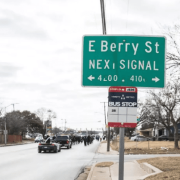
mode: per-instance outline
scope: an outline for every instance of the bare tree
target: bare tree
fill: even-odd
[[[155,91],[150,91],[149,93],[150,97],[149,102],[147,102],[145,103],[143,111],[141,115],[141,119],[147,119],[147,121],[161,122],[164,126],[170,130],[170,126],[173,126],[174,128],[174,148],[179,148],[178,145],[178,123],[180,123],[180,115],[179,111],[180,97],[180,83],[178,80],[174,82],[168,82],[165,88],[160,91],[157,93],[153,92]],[[154,115],[153,113],[154,111]]]
[[[55,135],[60,132],[62,132],[62,130],[60,130],[60,128],[55,127],[52,129],[52,133]]]
[[[161,28],[164,34],[166,35],[167,39],[167,46],[168,44],[166,59],[167,64],[166,64],[167,69],[171,69],[175,70],[170,74],[175,74],[173,73],[178,72],[180,65],[180,40],[179,42],[180,34],[180,25],[174,24],[173,26],[165,25],[161,25]]]
[[[40,108],[34,113],[40,118],[41,122],[42,120],[44,124],[44,121],[50,120],[50,121],[55,118],[56,118],[56,113],[51,110],[51,109]]]
[[[46,122],[47,118],[47,109],[43,108],[39,108],[39,110],[38,108],[36,112],[35,110],[35,113],[40,119],[43,123],[43,125],[45,120]]]
[[[146,127],[153,128],[158,124],[160,123],[161,124],[168,130],[170,137],[173,135],[170,130],[171,128],[171,123],[170,119],[169,112],[158,104],[157,101],[154,101],[151,96],[150,98],[146,99],[145,103],[143,104],[142,105],[140,113],[140,117],[142,124],[142,128],[142,129]],[[149,93],[152,94],[152,92]],[[145,123],[145,126],[143,126],[144,125]]]

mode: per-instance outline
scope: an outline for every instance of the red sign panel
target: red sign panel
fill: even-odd
[[[112,122],[108,122],[108,126],[111,127],[118,127],[131,128],[135,128],[137,125],[137,123],[126,123]]]

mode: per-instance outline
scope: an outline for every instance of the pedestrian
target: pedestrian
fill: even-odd
[[[88,137],[84,136],[84,146],[86,146],[87,138]]]
[[[87,138],[87,145],[89,145],[90,141],[90,135],[88,135]]]

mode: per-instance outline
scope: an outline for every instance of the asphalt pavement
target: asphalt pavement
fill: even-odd
[[[57,153],[38,153],[37,148],[38,144],[37,143],[18,146],[0,147],[0,180],[60,180],[74,180],[75,178],[83,167],[98,162],[107,161],[111,161],[118,162],[118,154],[112,155],[96,153],[98,148],[99,144],[95,139],[92,145],[86,146],[82,143],[82,144],[73,145],[71,149],[62,148],[61,152]],[[169,155],[163,154],[165,155],[125,155],[124,162],[131,162],[134,160],[163,156],[180,156],[178,155]]]
[[[71,149],[62,148],[61,152],[57,153],[38,153],[37,148],[38,144],[37,143],[18,146],[0,147],[0,180],[58,180],[74,180],[80,170],[85,166],[90,164],[95,155],[95,153],[100,143],[94,140],[93,144],[85,147],[83,143],[81,144],[73,145]]]

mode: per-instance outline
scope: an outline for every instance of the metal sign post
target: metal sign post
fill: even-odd
[[[119,141],[119,179],[117,180],[124,180],[124,128],[119,128],[119,136],[120,134]]]
[[[110,127],[108,125],[107,132],[107,151],[110,151]]]
[[[136,127],[137,123],[137,95],[138,89],[135,87],[123,87],[117,86],[119,87],[111,87],[109,88],[108,105],[108,126],[111,127],[119,127],[119,175],[119,179],[117,180],[124,180],[124,128],[127,127],[129,128]]]

